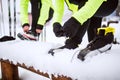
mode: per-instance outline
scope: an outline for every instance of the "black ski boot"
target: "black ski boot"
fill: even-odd
[[[84,60],[86,55],[91,51],[96,50],[97,50],[102,53],[103,52],[104,52],[111,49],[112,45],[110,45],[113,41],[114,37],[113,32],[114,34],[114,28],[110,27],[105,27],[107,28],[98,28],[98,33],[96,37],[87,45],[87,47],[80,51],[77,57],[78,57],[78,59]]]
[[[78,42],[73,39],[67,39],[64,46],[60,47],[60,48],[64,49],[65,48],[70,49],[74,49],[78,47]]]

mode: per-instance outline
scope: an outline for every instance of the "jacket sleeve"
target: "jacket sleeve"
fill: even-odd
[[[77,11],[77,12],[72,15],[75,19],[77,19],[82,25],[86,20],[87,22],[87,19],[91,18],[99,8],[104,1],[107,1],[105,0],[88,0],[82,8]]]
[[[20,0],[20,18],[22,25],[26,23],[29,23],[28,16],[28,8],[29,0]]]
[[[57,22],[61,23],[62,22],[62,18],[64,13],[64,0],[55,0],[54,9],[53,22],[53,23]]]
[[[52,1],[53,0],[41,0],[42,6],[40,10],[40,15],[38,21],[38,23],[36,24],[44,25],[47,19],[48,19],[50,7],[53,8]]]

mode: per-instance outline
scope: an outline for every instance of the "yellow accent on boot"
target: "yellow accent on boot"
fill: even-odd
[[[101,28],[98,28],[97,30],[97,34],[99,34],[100,30],[105,30],[104,36],[105,35],[108,33],[112,32],[114,35],[115,29],[116,28],[110,27],[105,27]]]

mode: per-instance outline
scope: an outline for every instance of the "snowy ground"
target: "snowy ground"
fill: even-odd
[[[33,65],[37,68],[39,69],[39,67],[42,71],[51,73],[60,74],[64,74],[70,76],[74,77],[72,78],[77,78],[83,80],[120,80],[120,75],[119,77],[120,71],[120,45],[113,45],[112,49],[109,51],[105,53],[96,55],[96,56],[91,55],[87,57],[85,61],[83,62],[77,59],[76,56],[76,54],[72,60],[72,58],[74,53],[78,52],[78,51],[86,46],[88,42],[87,43],[87,38],[86,34],[82,42],[78,49],[73,50],[63,49],[65,50],[57,53],[56,53],[54,57],[51,57],[53,56],[47,54],[47,51],[51,48],[57,46],[63,45],[65,40],[65,38],[58,38],[53,34],[51,22],[50,22],[46,24],[46,43],[45,41],[33,42],[25,41],[21,41],[17,38],[18,39],[14,42],[12,42],[0,43],[0,56],[2,56],[4,58],[9,58],[12,60],[18,60],[21,62],[26,62],[28,66],[29,65]],[[19,69],[20,73],[20,77],[24,80],[49,80],[38,75],[20,68]],[[120,23],[118,24],[113,24],[109,25],[115,27],[115,36],[120,43]],[[23,31],[21,29],[21,27],[18,19],[17,28],[17,32]],[[70,14],[68,11],[65,15],[64,21],[67,19]],[[5,27],[5,34],[8,35],[9,35],[8,27]],[[8,21],[7,16],[3,16],[7,19],[3,22],[6,22],[5,26],[8,26]],[[116,17],[110,17],[106,19],[109,20],[116,20]],[[25,50],[27,51],[23,51],[19,52],[18,53],[19,49]],[[4,30],[1,31],[3,32],[0,35],[1,37],[4,33]],[[3,54],[6,49],[7,49],[7,53]],[[93,54],[97,52],[97,51],[95,52],[91,52],[91,54]],[[13,57],[13,53],[14,55],[16,57]],[[21,60],[21,57],[25,57],[23,58]],[[29,45],[29,50],[27,50],[28,48]],[[10,54],[11,55],[6,55],[6,54]],[[3,5],[7,5],[6,3]],[[105,23],[107,22],[103,22],[103,24]],[[34,49],[34,53],[33,55],[33,51]],[[16,16],[19,17],[19,15]],[[44,59],[42,58],[45,58],[45,61]],[[34,64],[32,63],[35,62]],[[4,1],[6,0],[2,0]],[[42,61],[44,60],[44,62]],[[0,76],[1,78],[1,74]],[[3,29],[3,26],[2,28]],[[41,38],[40,39],[41,41]],[[35,55],[37,56],[34,56]],[[31,59],[33,60],[30,60]]]
[[[119,60],[120,62],[120,45],[113,45],[112,50],[102,54],[98,54],[97,56],[88,56],[84,62],[81,61],[76,58],[76,54],[72,60],[72,58],[74,53],[87,45],[87,37],[85,36],[83,40],[84,40],[82,44],[77,49],[73,50],[64,49],[63,51],[56,53],[54,57],[51,57],[53,56],[47,54],[47,51],[51,48],[56,46],[63,45],[64,41],[64,38],[59,38],[59,39],[55,37],[52,31],[52,29],[49,24],[49,26],[46,27],[47,33],[46,42],[38,42],[20,41],[18,38],[15,42],[11,42],[1,43],[0,46],[1,44],[0,48],[1,56],[3,56],[3,58],[8,58],[11,60],[17,60],[21,62],[26,62],[28,66],[29,65],[33,65],[38,69],[40,68],[42,70],[46,72],[47,70],[49,73],[60,74],[64,74],[70,76],[71,76],[74,78],[76,78],[84,80],[120,80],[119,73],[120,75],[120,68],[119,70],[120,65]],[[39,80],[40,77],[29,72],[26,73],[26,71],[22,69],[20,69],[20,76],[25,80],[33,79],[38,80]],[[119,37],[120,31],[119,33],[120,28],[119,26],[120,24],[111,24],[112,27],[113,25],[116,29],[115,36],[116,37],[119,42],[120,40],[120,35]],[[17,52],[20,50],[18,49],[25,50],[26,50],[25,52],[23,51]],[[98,51],[90,53],[93,54],[97,52]],[[42,80],[45,80],[43,77],[42,78]],[[28,49],[27,51],[28,47],[29,45],[29,51]],[[13,57],[13,53],[14,55],[16,57]],[[21,60],[21,57],[25,57],[23,58]],[[34,49],[34,53],[33,55],[33,51]],[[33,62],[37,62],[35,63],[33,64]],[[27,76],[31,76],[31,78],[29,77]],[[7,51],[4,50],[8,49],[7,50]],[[45,58],[45,61],[44,59],[42,58]],[[29,60],[32,59],[32,61]],[[5,55],[8,54],[10,55]],[[44,60],[44,62],[42,61]],[[7,53],[4,53],[5,52]],[[34,56],[35,55],[37,56]],[[42,67],[39,67],[40,66]]]

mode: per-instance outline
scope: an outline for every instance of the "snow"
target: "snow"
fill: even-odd
[[[64,74],[64,75],[72,77],[73,79],[92,80],[120,80],[120,75],[119,77],[120,71],[120,62],[119,64],[120,58],[120,45],[116,44],[117,45],[113,45],[111,50],[101,54],[97,51],[92,52],[89,54],[93,54],[97,53],[97,55],[87,56],[85,61],[84,62],[77,59],[77,55],[80,50],[81,49],[83,48],[88,44],[86,43],[87,39],[86,35],[84,38],[86,41],[82,41],[84,42],[80,45],[79,44],[79,48],[72,50],[65,49],[56,53],[53,57],[49,54],[48,53],[49,49],[60,46],[62,46],[64,42],[63,41],[65,40],[61,39],[62,38],[58,39],[53,35],[51,34],[50,37],[48,37],[46,38],[46,42],[38,41],[39,42],[29,41],[22,41],[18,39],[15,41],[11,41],[0,43],[0,57],[6,59],[8,59],[15,62],[14,63],[20,62],[18,63],[24,63],[28,66],[34,66],[35,69],[38,69],[44,72],[51,74],[59,75]],[[119,31],[117,33],[117,30],[120,30],[119,24],[113,24],[110,26],[115,26],[116,30],[115,36],[116,36],[119,42],[120,38],[118,35]],[[53,33],[49,31],[51,31],[49,26],[47,26],[46,29],[48,32],[47,34],[49,36],[48,34]],[[60,39],[63,40],[58,42]],[[52,41],[49,40],[52,38]],[[75,55],[75,56],[72,55],[76,54]]]
[[[34,68],[37,69],[42,70],[40,71],[46,72],[50,74],[57,74],[61,75],[62,74],[72,77],[74,79],[78,78],[76,79],[89,80],[119,80],[120,78],[119,76],[120,72],[120,68],[119,70],[120,65],[119,60],[120,62],[120,49],[119,51],[120,45],[113,45],[112,50],[106,52],[101,54],[100,53],[95,56],[89,57],[88,56],[84,62],[83,62],[77,59],[77,58],[75,55],[73,59],[72,58],[75,52],[81,49],[81,47],[78,48],[74,50],[63,49],[65,50],[58,52],[53,56],[52,57],[49,53],[48,55],[48,50],[54,47],[58,46],[58,44],[46,42],[39,42],[25,41],[15,40],[17,41],[12,41],[1,43],[0,44],[0,57],[6,59],[10,59],[8,60],[14,61],[14,63],[20,62],[18,63],[24,63],[28,66],[33,66],[34,64]],[[97,50],[96,52],[98,53]],[[93,53],[95,53],[94,51]]]
[[[19,67],[18,70],[19,68],[19,75],[21,80],[51,80],[47,78],[46,78],[32,72]]]
[[[87,44],[87,36],[85,35],[84,39],[83,37],[83,41],[79,46],[79,47],[73,50],[74,49],[71,50],[65,49],[58,52],[53,56],[51,56],[48,52],[51,48],[58,47],[64,45],[65,38],[64,37],[60,38],[55,37],[52,27],[51,22],[50,22],[45,25],[46,32],[46,41],[41,41],[42,36],[41,38],[40,36],[40,41],[35,42],[33,41],[22,41],[17,38],[15,41],[1,42],[0,45],[0,58],[8,59],[14,62],[15,65],[18,61],[20,63],[24,63],[28,66],[34,66],[35,69],[38,69],[42,71],[42,72],[46,72],[50,74],[60,75],[63,74],[70,77],[74,79],[83,80],[120,80],[120,75],[119,77],[120,71],[120,45],[116,44],[117,45],[113,45],[111,50],[103,53],[102,54],[97,51],[92,52],[86,57],[85,61],[80,61],[82,60],[77,59],[77,55],[81,49],[85,47]],[[50,79],[42,77],[36,74],[25,70],[21,68],[19,68],[20,74],[20,78],[24,80],[50,80]],[[120,43],[120,23],[118,24],[113,24],[109,25],[115,27],[115,37]],[[18,21],[17,28],[17,33],[21,31],[20,23]],[[71,13],[66,11],[67,13],[66,12],[65,16],[68,16],[63,19],[65,21]],[[111,17],[106,19],[109,19],[107,20],[116,20],[116,17]],[[6,22],[5,26],[7,26],[8,23]],[[7,28],[4,30],[8,30],[8,27],[4,27]],[[7,31],[4,33],[8,35]],[[106,24],[106,22],[103,22],[103,24]]]

